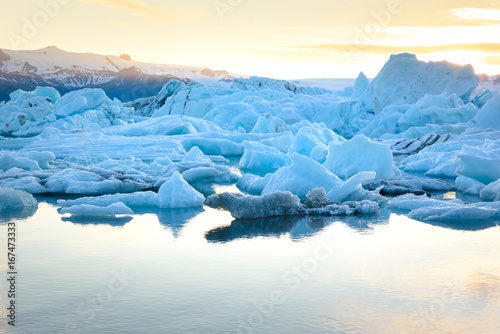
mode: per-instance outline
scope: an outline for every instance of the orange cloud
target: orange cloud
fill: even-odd
[[[325,44],[303,45],[291,46],[290,49],[300,51],[298,52],[308,51],[319,56],[325,55],[327,53],[336,53],[349,51],[349,52],[385,55],[393,53],[402,53],[406,52],[418,54],[430,54],[439,52],[454,51],[477,51],[491,53],[500,52],[500,44],[496,43],[472,43],[470,44],[456,44],[444,45],[422,46],[407,46],[385,45],[363,44]]]
[[[483,62],[490,65],[500,65],[500,54],[499,54],[497,55],[496,55],[484,58],[485,59],[482,59]]]

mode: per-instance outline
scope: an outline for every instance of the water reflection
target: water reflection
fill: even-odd
[[[423,223],[454,230],[465,231],[479,231],[488,229],[494,227],[499,226],[500,222],[499,220],[458,220],[454,221],[441,221],[437,222],[431,221],[423,221]]]
[[[61,220],[66,222],[70,222],[74,224],[81,225],[109,225],[115,227],[122,227],[134,218],[130,216],[116,217],[97,217],[75,216],[71,216],[69,217],[62,217]]]
[[[170,228],[176,238],[180,235],[180,233],[183,228],[188,222],[199,214],[205,211],[203,208],[189,208],[185,209],[166,209],[160,210],[156,213],[161,224]]]
[[[29,218],[35,214],[38,208],[36,207],[23,207],[25,208],[12,209],[0,211],[0,225],[5,225],[9,222],[13,220],[17,220]]]
[[[232,221],[230,225],[219,227],[206,232],[205,237],[207,241],[212,242],[224,243],[243,238],[252,238],[261,236],[270,237],[278,237],[284,234],[289,233],[301,222],[308,221],[308,218],[297,216],[286,216],[284,217],[275,217],[258,219],[236,220]]]
[[[259,237],[279,237],[285,234],[289,234],[291,238],[296,240],[308,238],[313,236],[331,224],[339,222],[362,234],[371,234],[373,224],[388,223],[391,212],[385,210],[380,213],[380,215],[337,217],[309,216],[308,217],[298,216],[273,217],[269,218],[240,220],[233,220],[230,225],[218,227],[205,233],[205,237],[209,242],[224,243],[239,239],[245,239]]]
[[[201,213],[205,210],[202,208],[192,208],[170,209],[161,209],[150,207],[144,207],[142,208],[133,208],[134,213],[141,215],[149,214],[153,214],[157,215],[160,224],[171,229],[173,233],[176,238],[180,235],[181,231],[188,222]]]

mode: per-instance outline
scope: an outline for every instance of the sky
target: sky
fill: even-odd
[[[284,79],[315,78],[353,78],[362,70],[368,77],[374,77],[391,54],[405,52],[416,53],[419,59],[436,61],[445,60],[460,64],[472,64],[478,73],[500,74],[500,0],[306,0],[55,0],[0,0],[4,2],[0,16],[0,49],[31,50],[54,45],[67,51],[115,55],[128,54],[135,60],[168,64],[194,65],[227,70],[234,74],[255,75]]]

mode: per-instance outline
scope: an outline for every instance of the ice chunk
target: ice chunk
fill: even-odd
[[[214,183],[229,183],[235,182],[239,179],[235,174],[231,172],[229,168],[225,166],[220,166],[214,165],[211,167],[195,167],[182,172],[182,176],[186,182],[192,184],[199,181],[208,181],[210,180]]]
[[[476,96],[475,96],[471,102],[479,108],[482,108],[488,101],[494,97],[495,97],[496,94],[488,89],[485,90]],[[479,87],[476,89],[478,90],[481,88]]]
[[[26,170],[39,170],[41,169],[37,161],[30,159],[21,157],[17,157],[13,154],[5,153],[0,156],[0,170],[6,171],[12,168],[18,168]]]
[[[291,162],[288,156],[282,153],[278,150],[272,147],[256,142],[247,142],[247,141],[243,143],[245,151],[239,162],[239,167],[243,169],[277,169],[281,167],[289,165]]]
[[[117,202],[105,207],[96,206],[87,204],[76,205],[69,207],[61,209],[61,213],[66,214],[70,214],[76,216],[85,216],[104,217],[120,215],[128,215],[133,214],[133,211],[122,202]]]
[[[441,180],[425,178],[407,175],[392,178],[368,181],[364,182],[363,185],[366,189],[375,190],[381,186],[380,194],[400,195],[410,193],[417,195],[423,195],[429,191],[449,191],[453,189],[451,185]]]
[[[389,201],[390,208],[395,209],[406,211],[410,211],[422,208],[431,207],[437,207],[448,206],[451,204],[458,204],[463,203],[459,200],[451,200],[447,201],[432,199],[425,195],[418,196],[414,194],[407,194],[405,195],[399,196]]]
[[[330,200],[328,199],[326,190],[323,188],[316,188],[309,191],[306,195],[306,196],[311,206],[311,207],[316,208],[323,207],[327,205],[331,204]]]
[[[327,195],[328,199],[333,203],[341,203],[345,201],[357,201],[364,198],[368,192],[362,188],[363,181],[364,182],[375,178],[375,172],[360,172],[347,180],[341,185],[330,190]]]
[[[488,203],[476,203],[472,204],[454,203],[450,203],[444,202],[445,204],[438,206],[423,207],[410,212],[408,216],[413,219],[424,221],[449,221],[453,222],[463,220],[474,221],[485,220],[500,217],[500,202]]]
[[[487,129],[490,128],[500,130],[500,92],[487,102],[479,111],[474,119],[474,120],[479,127],[483,129]]]
[[[242,194],[230,193],[226,193],[209,196],[204,204],[213,208],[222,209],[230,211],[232,216],[237,219],[247,219],[280,216],[289,216],[300,215],[305,213],[304,207],[300,203],[299,198],[288,191],[283,192],[279,191],[260,196],[246,196]]]
[[[49,98],[52,104],[56,103],[61,96],[59,92],[55,88],[51,87],[43,87],[37,86],[34,91],[28,92],[19,89],[11,93],[9,96],[13,104],[21,105],[25,100],[35,97],[44,97]]]
[[[289,191],[300,198],[302,200],[306,200],[306,194],[311,190],[315,188],[322,187],[328,191],[333,188],[338,186],[343,183],[339,178],[324,167],[313,160],[297,153],[293,153],[289,156],[292,162],[291,166],[281,168],[275,173],[270,176],[262,194],[270,193],[278,191]]]
[[[88,88],[71,92],[66,94],[60,99],[59,99],[55,105],[54,113],[59,117],[65,117],[74,114],[80,113],[86,110],[90,109],[94,109],[99,107],[106,101],[107,97],[105,92],[101,89],[92,89]]]
[[[457,191],[467,194],[472,195],[479,195],[481,191],[486,185],[474,179],[464,176],[458,176],[455,183],[456,185]]]
[[[368,111],[373,111],[377,114],[387,106],[391,105],[414,104],[421,98],[427,94],[434,95],[439,95],[443,93],[450,95],[455,94],[461,98],[464,102],[468,103],[472,92],[477,86],[479,77],[475,75],[473,67],[470,65],[461,66],[445,62],[424,62],[418,61],[415,55],[409,54],[401,54],[399,55],[392,55],[389,60],[360,97],[360,101]]]
[[[24,191],[11,189],[10,188],[0,187],[0,213],[16,210],[15,211],[23,210],[25,208],[36,208],[38,204],[35,198],[30,194]]]
[[[282,92],[289,94],[304,94],[311,95],[332,94],[332,91],[325,89],[317,87],[313,87],[297,85],[285,80],[279,80],[267,78],[253,76],[249,78],[238,78],[233,80],[231,88],[235,89],[244,90],[256,91],[263,90],[270,90]]]
[[[429,124],[436,124],[440,125],[445,124],[450,124],[463,123],[471,120],[475,117],[478,110],[472,103],[464,105],[463,101],[455,95],[450,96],[445,93],[436,96],[432,95],[426,95],[415,104],[417,105],[412,105],[400,118],[398,121],[400,131],[404,131],[415,126],[423,126]]]
[[[487,201],[500,201],[500,179],[496,181],[489,184],[483,188],[480,192],[481,199]]]
[[[192,163],[194,162],[199,163],[203,163],[212,164],[212,162],[197,146],[193,146],[189,151],[182,161],[184,162],[188,162]]]
[[[33,151],[28,153],[10,152],[0,152],[0,170],[6,171],[12,168],[17,168],[30,171],[36,171],[42,169],[50,169],[49,163],[54,162],[55,158],[54,154],[50,152],[37,152]]]
[[[202,206],[205,199],[205,197],[186,182],[180,174],[176,170],[173,174],[170,179],[161,186],[158,193],[159,204],[160,208],[185,208]]]
[[[79,132],[66,132],[56,131],[47,131],[47,136],[39,136],[37,140],[29,142],[28,145],[24,146],[23,152],[42,151],[46,151],[50,146],[50,151],[53,152],[58,159],[63,159],[70,156],[80,156],[95,157],[104,154],[111,158],[120,159],[125,156],[132,156],[144,160],[153,160],[159,157],[169,156],[172,159],[179,159],[186,154],[186,152],[180,141],[168,136],[153,136],[129,137],[91,133]]]
[[[344,202],[341,204],[334,204],[319,208],[306,209],[307,214],[311,215],[330,216],[359,215],[357,214],[371,215],[378,214],[380,210],[378,203],[368,200],[364,200],[362,201],[352,201]]]
[[[251,133],[276,133],[283,132],[287,131],[287,127],[285,123],[281,118],[275,117],[268,113],[264,116],[260,116],[258,120],[254,127],[251,131]]]
[[[379,138],[385,134],[398,134],[402,132],[399,124],[399,120],[402,116],[412,105],[403,105],[397,106],[391,105],[386,107],[378,114],[367,124],[366,124],[362,130],[364,134],[371,138]]]
[[[236,184],[238,188],[242,191],[252,194],[260,195],[263,191],[270,179],[273,175],[273,173],[269,173],[262,177],[251,174],[244,174]]]
[[[203,132],[216,131],[220,131],[223,129],[209,121],[186,116],[172,115],[167,115],[161,117],[148,119],[141,122],[112,127],[106,129],[103,132],[107,134],[111,134],[129,136],[162,135],[179,135]]]
[[[369,81],[363,72],[360,72],[355,82],[352,97],[355,98],[359,98],[366,89],[368,86],[370,82]]]
[[[463,129],[460,134],[451,135],[444,143],[439,139],[433,144],[421,150],[418,154],[414,154],[406,158],[402,164],[402,169],[411,172],[419,172],[424,173],[429,176],[446,177],[455,177],[459,174],[474,178],[474,172],[490,174],[495,171],[495,166],[492,165],[494,159],[500,158],[500,148],[498,144],[500,137],[500,131],[483,131],[476,128],[469,128],[465,133]],[[491,175],[485,180],[476,179],[486,184],[496,180],[495,175]],[[461,173],[456,167],[463,163],[465,170]],[[473,161],[479,162],[477,170],[471,165]],[[464,161],[458,161],[457,156],[464,155]],[[485,164],[480,163],[476,158],[483,157]],[[457,165],[452,164],[454,160]],[[469,175],[464,173],[472,173]]]
[[[105,179],[101,176],[93,172],[86,171],[67,168],[47,178],[45,186],[49,192],[56,193],[61,193],[87,195],[95,195],[119,193],[130,193],[149,188],[152,186],[151,185],[141,181],[134,181],[127,179],[122,181],[117,179],[112,176],[108,179]]]
[[[76,205],[80,205],[84,204],[96,206],[105,207],[115,203],[122,202],[129,207],[159,207],[158,195],[154,192],[148,191],[143,192],[138,192],[127,194],[118,194],[106,195],[91,197],[83,197],[73,200],[57,200],[58,205],[65,207],[70,207]]]
[[[332,131],[326,127],[324,123],[319,124],[315,123],[307,126],[301,127],[296,134],[292,145],[289,149],[288,153],[292,153],[294,152],[299,153],[308,157],[311,157],[312,151],[315,149],[324,148],[326,151],[327,145],[331,142],[342,142],[346,140],[344,138],[336,134]]]
[[[155,163],[160,165],[167,166],[172,163],[172,160],[167,156],[163,156],[165,157],[160,157],[155,159],[154,162]]]
[[[232,125],[233,125],[235,129],[242,128],[247,132],[250,132],[254,127],[258,120],[260,116],[252,110],[246,110],[240,114],[232,120]]]
[[[33,176],[28,176],[24,175],[20,172],[15,175],[1,175],[0,180],[0,186],[25,191],[31,194],[47,193],[49,191],[45,187],[41,185],[41,179],[37,177]],[[8,171],[10,172],[16,170],[16,167]]]
[[[204,204],[213,208],[222,209],[230,211],[233,217],[237,219],[251,219],[269,217],[286,216],[309,215],[334,216],[339,215],[374,214],[379,213],[379,207],[377,203],[371,201],[351,202],[347,202],[340,204],[334,204],[313,208],[307,208],[301,204],[299,198],[289,192],[284,192],[279,191],[259,196],[246,196],[242,194],[226,193],[209,196]],[[311,196],[318,195],[316,190]]]
[[[455,163],[457,166],[456,173],[462,175],[467,176],[485,184],[488,184],[497,180],[500,178],[500,148],[489,152],[478,148],[467,146],[465,145],[455,159]]]
[[[37,161],[40,168],[45,169],[49,169],[51,168],[50,163],[53,163],[55,159],[55,155],[51,152],[37,152],[33,151],[28,153],[28,158]]]
[[[324,166],[334,174],[342,178],[349,178],[362,171],[375,171],[377,179],[395,177],[397,169],[393,164],[393,156],[390,147],[384,144],[379,144],[372,141],[364,135],[359,135],[343,143],[333,142],[330,143],[328,149],[328,155]]]

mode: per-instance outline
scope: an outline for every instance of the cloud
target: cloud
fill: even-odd
[[[491,65],[500,65],[500,54],[495,55],[491,56],[490,56],[483,59],[481,60],[485,63]]]
[[[93,4],[109,8],[125,11],[133,14],[145,16],[154,19],[164,21],[172,21],[176,19],[174,16],[164,11],[163,9],[146,4],[138,0],[75,0],[80,2]]]
[[[468,21],[483,22],[486,24],[491,24],[491,22],[496,22],[500,23],[500,9],[473,8],[460,8],[458,9],[453,9],[449,11],[452,15],[460,20],[464,21]]]
[[[386,45],[364,44],[323,44],[303,45],[291,46],[285,49],[289,51],[306,52],[322,56],[334,53],[350,52],[357,53],[366,53],[370,54],[383,55],[408,52],[418,54],[428,54],[451,51],[476,51],[490,53],[495,53],[500,52],[500,44],[496,43],[472,43],[470,44],[458,44],[423,46],[406,46]]]

